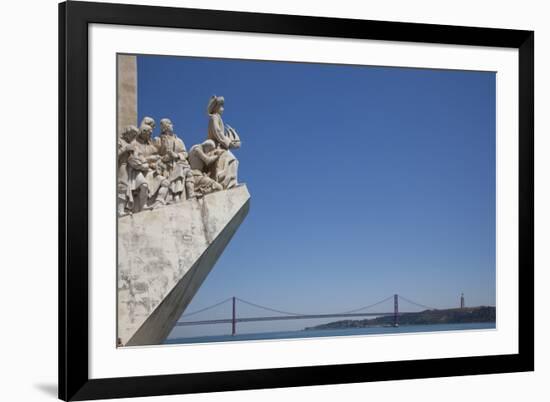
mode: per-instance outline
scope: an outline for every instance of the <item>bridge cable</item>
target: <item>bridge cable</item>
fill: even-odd
[[[257,304],[236,297],[235,299],[241,302],[249,305],[254,307],[282,314],[294,315],[295,316],[303,315],[305,314],[279,310]],[[231,300],[231,297],[212,305],[196,311],[183,315],[179,318],[186,318],[190,316],[195,315],[214,308],[227,302]],[[395,297],[392,295],[382,300],[372,304],[355,309],[339,313],[337,314],[349,314],[370,308],[383,303]],[[398,297],[407,302],[422,308],[425,308],[429,310],[434,310],[434,308],[415,302],[404,297],[400,295]]]
[[[244,300],[237,297],[236,300],[240,300],[239,301],[249,305],[255,307],[259,308],[278,313],[283,314],[294,315],[296,316],[303,315],[305,314],[283,311],[274,309],[260,305],[250,302]]]
[[[232,298],[230,297],[220,302],[202,309],[180,316],[180,319],[186,317],[184,318],[203,312],[209,310],[227,302],[231,300]]]
[[[298,316],[299,315],[305,315],[301,313],[296,313],[278,310],[260,305],[238,298],[236,299],[246,304],[259,308],[282,314],[286,314]],[[392,295],[382,300],[372,304],[348,311],[340,313],[334,313],[337,314],[348,314],[352,313],[372,307],[383,303],[395,297]],[[315,315],[313,314],[306,314],[309,315]]]
[[[393,298],[394,296],[392,295],[378,302],[352,310],[343,312],[338,314],[348,314],[356,312],[362,310],[370,308],[383,303]]]
[[[398,295],[398,297],[405,301],[409,303],[417,306],[423,308],[430,310],[436,310],[435,308],[418,303],[415,302],[404,297],[400,295]]]

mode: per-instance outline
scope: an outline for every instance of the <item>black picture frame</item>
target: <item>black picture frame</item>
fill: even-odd
[[[59,5],[59,398],[65,400],[83,400],[282,387],[482,374],[528,371],[534,370],[534,31],[329,18],[115,4],[70,1]],[[518,354],[318,366],[100,379],[89,379],[88,320],[88,174],[88,25],[93,23],[157,27],[184,28],[221,31],[313,36],[514,48],[519,50],[519,255],[518,264],[519,286],[519,341]]]

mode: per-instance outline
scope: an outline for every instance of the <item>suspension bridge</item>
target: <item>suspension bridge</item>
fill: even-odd
[[[237,297],[230,297],[220,302],[194,312],[182,315],[180,318],[185,320],[177,322],[176,326],[189,326],[219,324],[231,324],[231,334],[236,336],[237,327],[237,323],[269,321],[309,319],[342,318],[346,318],[376,316],[393,316],[393,325],[398,326],[399,317],[408,314],[417,313],[418,311],[403,312],[399,310],[399,301],[406,302],[423,309],[432,310],[437,309],[413,301],[397,294],[394,294],[375,303],[344,312],[323,314],[307,314],[284,311],[264,306],[241,299]],[[215,308],[226,303],[232,303],[232,314],[231,318],[203,320],[187,320],[188,318]],[[273,313],[282,314],[277,316],[271,315],[267,316],[237,317],[237,302],[238,302]],[[371,309],[384,303],[391,300],[393,298],[393,311],[372,311]]]

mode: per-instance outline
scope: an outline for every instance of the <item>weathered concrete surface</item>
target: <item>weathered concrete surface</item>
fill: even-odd
[[[231,189],[209,194],[199,200],[189,200],[178,204],[119,218],[118,223],[118,335],[123,345],[137,345],[158,344],[164,341],[214,265],[233,235],[248,213],[250,195],[245,184]]]
[[[137,60],[136,56],[128,55],[117,55],[117,97],[117,136],[121,133],[123,128],[129,125],[137,125]]]

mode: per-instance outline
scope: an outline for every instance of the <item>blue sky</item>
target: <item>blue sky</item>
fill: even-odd
[[[239,131],[243,146],[235,152],[239,160],[239,180],[247,184],[252,198],[248,216],[186,311],[191,312],[233,296],[282,310],[309,313],[341,312],[378,301],[396,292],[419,303],[440,308],[458,306],[460,293],[464,291],[467,305],[495,305],[495,73],[478,72],[154,56],[138,56],[138,115],[171,119],[188,149],[206,138],[207,126],[206,104],[212,94],[226,97],[224,121]],[[245,324],[240,332],[299,329],[317,322],[281,322],[268,324]],[[228,333],[229,326],[176,328],[170,337]],[[196,317],[202,319],[229,317],[231,307],[227,304]],[[266,313],[240,304],[239,312],[242,316]],[[413,306],[402,305],[402,310],[414,310]]]

